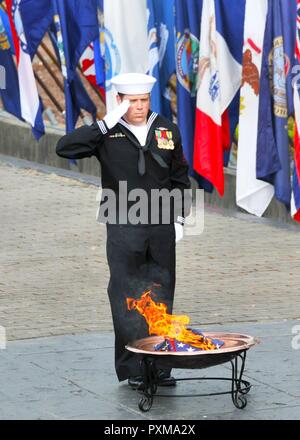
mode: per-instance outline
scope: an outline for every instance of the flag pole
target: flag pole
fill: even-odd
[[[61,91],[64,91],[63,83],[60,80],[52,70],[49,64],[39,50],[38,48],[36,54],[39,59],[40,59],[42,63],[45,67],[49,73],[52,77],[56,84],[57,84]],[[58,67],[58,64],[57,65]]]
[[[64,93],[64,87],[61,81],[60,80],[52,70],[49,64],[42,54],[41,53],[39,49],[37,49],[36,54],[37,56],[41,61],[44,66],[47,70],[50,75],[63,93]],[[39,83],[51,100],[62,113],[65,111],[61,109],[61,105],[57,106],[58,101],[56,99],[49,89],[42,81],[37,75],[36,77]],[[80,111],[80,117],[84,122],[84,115],[81,109]],[[58,61],[54,58],[56,66],[59,67]],[[45,46],[42,42],[41,45],[44,50]]]
[[[65,111],[58,101],[55,97],[36,72],[34,72],[34,75],[38,83],[43,89],[60,112],[65,118]]]
[[[59,67],[60,67],[58,62],[54,55],[44,42],[42,40],[41,45],[41,46],[43,49],[51,59],[56,66]],[[101,102],[105,103],[104,102],[100,93],[98,89],[91,83],[89,83],[97,94],[101,101]],[[84,78],[85,78],[83,74],[82,70],[80,66],[77,66],[77,67]]]

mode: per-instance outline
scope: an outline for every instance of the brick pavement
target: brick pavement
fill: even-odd
[[[95,186],[72,179],[31,170],[12,167],[0,162],[0,195],[1,205],[0,252],[0,325],[5,326],[9,340],[64,334],[73,334],[96,331],[112,331],[112,324],[106,289],[108,278],[105,250],[106,228],[95,222],[96,203],[95,198],[97,190]],[[201,236],[187,236],[179,243],[177,251],[177,281],[175,307],[174,312],[191,316],[191,325],[223,324],[224,328],[232,323],[245,322],[261,322],[300,318],[299,229],[272,225],[266,221],[257,221],[249,216],[229,216],[207,208],[205,212],[205,230]]]

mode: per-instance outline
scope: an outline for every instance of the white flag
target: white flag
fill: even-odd
[[[116,105],[116,93],[110,81],[112,77],[118,74],[131,72],[146,73],[148,69],[149,62],[148,57],[147,8],[146,0],[104,0],[104,14],[105,36],[106,51],[106,101],[107,111],[112,110]]]
[[[39,139],[44,133],[44,125],[42,117],[42,109],[39,97],[31,59],[29,52],[20,9],[20,4],[22,0],[12,0],[7,3],[7,8],[8,14],[13,24],[12,29],[12,33],[14,38],[18,79],[19,83],[20,99],[21,115],[23,119],[31,124],[36,139]]]
[[[234,30],[234,19],[240,19],[244,12],[242,7],[238,8],[231,15],[230,20],[222,15],[222,9],[220,4],[211,0],[204,0],[202,9],[200,42],[199,47],[199,85],[197,93],[196,121],[195,126],[194,160],[193,164],[196,171],[212,183],[222,198],[224,191],[223,148],[229,145],[224,145],[224,132],[225,124],[221,119],[240,87],[242,66],[228,46],[229,35],[238,38]],[[224,33],[224,29],[231,32]]]
[[[245,17],[244,38],[243,63],[243,75],[240,99],[239,132],[237,168],[236,193],[236,201],[237,205],[249,212],[258,216],[262,216],[269,204],[273,196],[274,192],[273,186],[267,183],[256,179],[256,160],[257,138],[258,115],[259,103],[259,89],[262,60],[262,51],[268,4],[267,0],[247,0]]]

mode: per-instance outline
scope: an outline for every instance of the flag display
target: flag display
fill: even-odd
[[[267,0],[247,0],[246,7],[244,33],[243,67],[242,74],[242,84],[240,97],[241,109],[239,119],[239,131],[236,186],[236,204],[249,212],[261,217],[272,199],[274,193],[274,189],[272,185],[266,182],[256,179],[256,154],[258,113],[260,90],[260,76],[262,60],[262,51],[265,28],[268,3]]]
[[[22,0],[6,0],[6,4],[11,28],[15,51],[19,86],[20,99],[21,117],[23,119],[31,124],[34,135],[38,140],[44,133],[44,125],[42,115],[42,105],[38,93],[30,56],[28,49],[27,40],[24,30],[22,17],[20,7]]]
[[[82,72],[87,79],[92,85],[97,86],[96,73],[95,65],[94,50],[94,44],[90,43],[83,53],[80,59],[80,64],[82,71]]]
[[[291,215],[296,221],[300,222],[300,93],[300,82],[296,77],[293,83],[293,98],[295,121],[294,150],[294,157],[293,164],[291,206]],[[296,19],[294,20],[295,28],[292,26],[292,31],[296,30],[295,52],[294,65],[298,67],[298,69],[294,71],[299,75],[300,55],[300,0],[297,0]]]
[[[176,18],[176,68],[177,78],[177,120],[181,132],[184,154],[190,166],[190,175],[193,170],[193,150],[195,119],[196,95],[196,88],[198,68],[200,24],[201,17],[202,3],[195,0],[190,0],[187,2],[184,0],[176,0],[175,18]]]
[[[53,13],[52,0],[19,0],[19,9],[22,20],[23,27],[27,42],[27,49],[32,60],[40,44],[52,21],[53,17]]]
[[[159,0],[147,0],[148,34],[148,54],[149,64],[147,73],[155,77],[157,81],[154,86],[151,93],[151,109],[156,112],[161,114],[167,117],[172,118],[170,98],[168,83],[172,75],[175,71],[174,44],[174,0],[163,2]]]
[[[176,54],[177,100],[177,122],[181,132],[183,149],[185,157],[189,165],[189,175],[197,181],[199,187],[211,192],[213,188],[211,184],[194,170],[193,164],[194,148],[195,115],[196,101],[196,92],[198,71],[200,26],[202,7],[202,0],[176,0],[175,5]]]
[[[1,0],[0,3],[0,16],[2,24],[2,29],[4,30],[0,32],[6,31],[5,32],[5,36],[6,37],[2,37],[1,42],[5,38],[5,39],[8,38],[11,52],[14,53],[14,50],[12,36],[9,20],[7,13],[2,8],[3,6],[1,8]]]
[[[53,0],[54,18],[56,38],[56,42],[60,58],[62,73],[64,77],[64,86],[66,105],[66,132],[73,131],[80,112],[80,108],[85,108],[95,116],[96,114],[96,108],[86,92],[77,74],[76,69],[78,62],[84,51],[99,35],[99,30],[97,18],[97,0],[89,0],[79,4],[76,0],[68,0],[64,2]]]
[[[292,193],[291,202],[291,214],[294,219],[298,222],[300,222],[300,180],[299,175],[297,171],[296,164],[293,169],[292,182],[293,189]]]
[[[96,115],[96,109],[95,105],[87,93],[77,72],[75,73],[73,81],[69,82],[68,83],[66,75],[67,75],[62,42],[61,38],[61,34],[59,31],[59,24],[57,24],[55,30],[50,30],[49,34],[56,56],[59,61],[61,69],[64,74],[64,86],[66,106],[66,131],[69,132],[73,130],[75,126],[80,113],[80,109],[84,109],[90,113],[95,117]]]
[[[98,39],[97,37],[93,44],[94,52],[95,81],[99,88],[104,103],[106,99],[105,92],[105,43],[104,20],[104,11],[103,0],[99,0],[98,5],[98,15],[99,35]]]
[[[155,77],[157,81],[154,85],[151,92],[151,109],[158,113],[162,113],[161,94],[161,88],[159,74],[159,47],[158,32],[156,24],[155,14],[154,9],[153,0],[147,0],[147,14],[148,46],[148,69],[146,73],[150,75]],[[168,35],[165,36],[168,38]]]
[[[0,68],[1,66],[0,75],[1,75],[0,94],[3,104],[5,110],[8,112],[21,119],[21,105],[20,100],[18,76],[15,64],[14,63],[11,50],[11,44],[8,37],[4,23],[3,16],[4,18],[6,14],[4,12],[0,14]]]
[[[199,54],[199,86],[197,94],[196,122],[194,152],[194,167],[196,171],[210,181],[222,197],[224,193],[223,150],[229,147],[229,120],[226,111],[240,86],[242,68],[241,64],[242,40],[238,34],[243,29],[238,26],[244,22],[245,3],[241,1],[232,2],[232,8],[230,12],[224,13],[224,3],[220,1],[203,0]]]
[[[128,0],[104,0],[105,45],[106,71],[106,102],[107,112],[116,107],[116,93],[110,81],[112,77],[118,74],[130,72],[146,73],[149,65],[148,56],[147,8],[146,0],[130,0],[130,10]],[[134,10],[134,14],[129,12]]]
[[[261,95],[260,93],[259,114],[256,166],[257,168],[256,174],[258,178],[273,184],[275,189],[275,195],[276,199],[284,204],[289,210],[291,197],[290,164],[289,142],[287,129],[289,108],[288,110],[287,89],[292,86],[287,82],[287,77],[291,68],[291,60],[294,56],[294,47],[287,37],[284,41],[284,28],[291,25],[286,20],[283,11],[287,3],[280,0],[268,0],[268,11],[263,52],[263,61],[260,85]]]
[[[189,174],[200,187],[210,192],[215,188],[220,198],[225,194],[225,167],[236,168],[236,204],[248,212],[262,217],[274,197],[285,206],[295,220],[300,220],[300,110],[299,77],[300,53],[299,20],[300,0],[132,0],[9,0],[0,0],[0,87],[1,105],[8,112],[31,125],[36,140],[44,134],[43,105],[37,89],[37,80],[46,104],[53,103],[60,119],[62,110],[60,80],[51,64],[57,64],[49,50],[49,35],[63,78],[66,132],[74,130],[80,115],[85,120],[83,110],[89,112],[95,120],[97,113],[95,97],[101,101],[99,111],[105,105],[107,113],[117,106],[116,92],[111,83],[112,77],[125,72],[147,73],[157,78],[151,94],[151,110],[173,120],[179,125],[184,155],[189,165]],[[58,98],[46,82],[44,72],[52,77],[60,89]],[[79,73],[79,69],[96,92],[89,96]]]

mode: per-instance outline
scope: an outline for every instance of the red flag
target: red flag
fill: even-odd
[[[197,96],[196,123],[194,149],[194,169],[213,184],[221,197],[224,192],[223,150],[229,147],[230,138],[229,133],[229,119],[226,110],[240,87],[242,67],[233,54],[222,34],[222,3],[209,0],[203,0],[201,31],[199,52],[200,56],[199,63],[199,85]],[[232,25],[243,20],[244,14],[243,8],[233,8],[233,12],[231,17]],[[234,34],[235,45],[238,46],[238,36]]]
[[[294,163],[292,184],[291,207],[291,214],[295,221],[300,222],[300,105],[299,86],[297,82],[293,85],[294,89],[294,99],[295,121],[294,151]],[[297,19],[296,36],[295,57],[297,62],[300,63],[300,0],[297,0]]]

